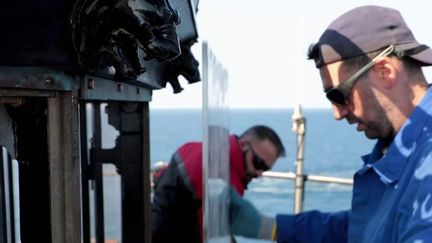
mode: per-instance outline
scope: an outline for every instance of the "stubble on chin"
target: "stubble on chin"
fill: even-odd
[[[249,184],[252,180],[252,179],[257,178],[257,175],[249,172],[248,173],[247,171],[246,176],[244,180],[245,185]]]

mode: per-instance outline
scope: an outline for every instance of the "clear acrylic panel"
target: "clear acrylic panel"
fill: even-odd
[[[230,242],[228,215],[228,202],[229,168],[229,145],[228,140],[229,134],[228,103],[227,99],[228,83],[228,75],[227,71],[224,67],[217,59],[212,50],[208,47],[208,43],[204,42],[202,47],[203,83],[203,169],[204,197],[203,201],[204,219],[204,236],[203,238],[205,242]]]

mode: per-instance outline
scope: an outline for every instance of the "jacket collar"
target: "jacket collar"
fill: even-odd
[[[242,149],[239,142],[239,138],[235,135],[231,135],[230,137],[229,135],[230,153],[230,179],[231,183],[237,190],[240,194],[242,196],[246,187],[243,182],[246,177],[245,161],[244,160]]]
[[[420,136],[423,131],[426,124],[432,115],[432,89],[428,89],[426,94],[411,115],[398,132],[384,155],[382,151],[384,145],[383,141],[378,141],[375,146],[371,154],[362,157],[365,167],[358,172],[363,173],[369,169],[374,169],[384,183],[389,184],[398,181],[410,156],[415,149]]]

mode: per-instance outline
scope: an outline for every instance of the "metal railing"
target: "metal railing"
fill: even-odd
[[[306,118],[303,116],[301,107],[299,104],[295,109],[292,117],[293,121],[293,130],[297,135],[297,158],[295,162],[295,173],[290,172],[286,173],[274,172],[266,172],[263,176],[277,178],[291,179],[295,180],[294,210],[294,213],[299,213],[303,211],[303,207],[305,184],[306,181],[313,181],[323,183],[333,183],[347,185],[352,185],[354,180],[350,179],[316,175],[308,175],[304,174],[304,161],[303,157],[304,149],[304,141],[306,130]]]
[[[310,175],[304,174],[298,176],[303,177],[304,182],[308,181],[322,183],[329,183],[345,185],[351,185],[353,184],[353,180],[351,179],[335,177],[316,175]],[[286,179],[294,180],[298,177],[297,176],[294,172],[282,172],[266,171],[268,172],[264,172],[263,177],[269,178]]]
[[[285,172],[267,171],[263,173],[262,177],[267,178],[295,180],[294,205],[294,212],[297,213],[301,212],[303,210],[305,185],[306,182],[328,183],[335,184],[345,185],[349,186],[353,184],[353,180],[351,179],[336,177],[317,175],[312,175],[304,174],[302,170],[295,170],[298,172],[302,172],[297,174],[293,172]],[[152,185],[153,187],[153,174],[158,171],[166,167],[169,163],[160,161],[151,169],[151,177],[150,175]],[[115,175],[115,171],[109,174],[106,171],[107,175]],[[303,163],[303,160],[295,162],[298,163]]]
[[[328,183],[346,185],[353,185],[353,180],[351,179],[335,177],[316,175],[311,175],[303,174],[303,161],[297,161],[296,171],[302,173],[286,172],[280,172],[268,171],[263,173],[263,177],[269,178],[286,179],[293,180],[295,181],[294,202],[294,213],[299,213],[303,211],[304,198],[305,184],[306,181],[322,183]],[[297,169],[301,166],[301,170]]]

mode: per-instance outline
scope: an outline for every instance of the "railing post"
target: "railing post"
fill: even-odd
[[[304,139],[306,127],[306,120],[302,113],[301,105],[297,105],[292,116],[293,122],[293,130],[297,135],[297,157],[295,163],[295,174],[296,172],[295,184],[294,210],[295,214],[302,212],[303,208],[304,190],[304,183],[306,178],[303,171],[304,165],[303,155],[304,153]]]

